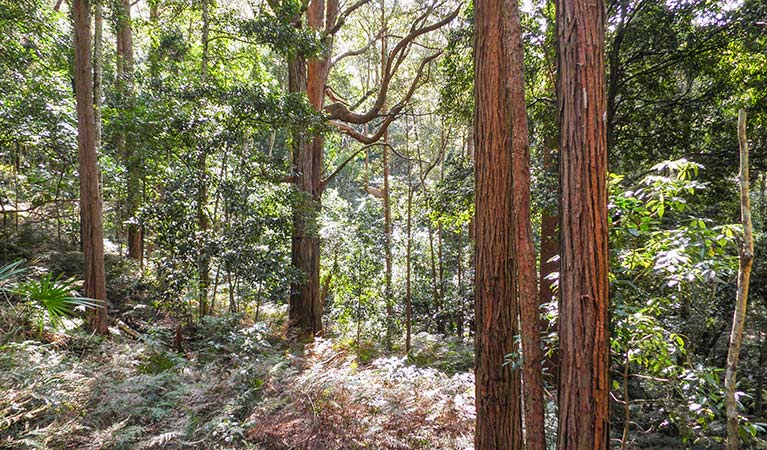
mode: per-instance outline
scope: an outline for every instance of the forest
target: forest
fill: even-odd
[[[0,0],[0,449],[164,449],[339,450],[350,449],[595,450],[767,450],[767,0],[53,0]]]

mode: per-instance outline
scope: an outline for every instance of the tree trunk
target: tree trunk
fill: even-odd
[[[607,160],[605,120],[604,29],[604,3],[585,0],[557,0],[557,30],[559,54],[559,72],[558,89],[560,129],[561,263],[559,418],[558,450],[606,450],[609,445],[609,366],[608,299],[607,189],[606,184]]]
[[[383,138],[382,154],[383,174],[383,191],[384,229],[385,269],[384,299],[386,311],[386,328],[385,345],[387,349],[391,350],[393,335],[395,331],[394,303],[392,289],[392,266],[393,262],[392,251],[392,231],[390,197],[389,178],[389,159],[388,128],[384,131]],[[380,8],[381,10],[381,69],[380,79],[384,79],[387,60],[387,38],[386,40],[387,26],[385,12],[385,8],[386,4],[385,0],[381,0]]]
[[[519,352],[514,338],[518,329],[512,263],[512,196],[511,173],[512,166],[511,125],[512,114],[508,89],[509,63],[507,43],[504,39],[504,17],[499,13],[506,2],[502,0],[478,0],[475,4],[475,137],[476,141],[475,190],[476,212],[475,259],[476,277],[475,286],[476,328],[475,341],[476,421],[475,450],[523,449],[522,435],[520,391],[521,386],[520,371],[515,369],[513,364],[504,364],[505,355]]]
[[[210,285],[210,256],[208,250],[208,232],[210,229],[210,221],[206,210],[206,206],[208,202],[207,152],[206,148],[202,147],[197,149],[197,168],[198,186],[196,211],[198,228],[200,235],[198,242],[198,290],[199,316],[203,317],[209,314],[208,293],[208,289]]]
[[[322,311],[319,274],[320,270],[320,250],[319,229],[317,220],[321,210],[322,178],[322,166],[324,139],[321,135],[313,136],[309,142],[305,136],[296,134],[293,145],[294,159],[294,186],[298,194],[298,204],[294,206],[292,247],[291,258],[293,266],[304,274],[304,279],[292,285],[289,312],[289,331],[301,339],[311,339],[322,331]],[[329,70],[329,60],[326,54],[305,63],[302,55],[291,58],[289,65],[289,91],[294,92],[306,92],[310,102],[317,112],[322,110],[324,98],[324,91]],[[307,11],[307,23],[310,28],[317,31],[323,29],[326,18],[325,14],[326,10],[324,0],[313,0]],[[328,13],[327,21],[334,24],[337,5],[334,0],[330,0],[326,8],[334,14]],[[296,26],[301,26],[298,19]]]
[[[430,265],[431,279],[433,301],[434,313],[430,315],[435,321],[435,328],[437,332],[441,331],[440,320],[442,308],[438,284],[438,279],[436,257],[436,253],[434,243],[434,232],[432,223],[430,218],[427,218],[427,223],[429,242]],[[428,196],[427,197],[426,204],[427,210],[429,207]]]
[[[387,348],[391,350],[393,336],[395,329],[395,323],[393,297],[392,290],[392,231],[389,180],[388,143],[388,131],[384,133],[384,144],[382,149],[383,159],[383,196],[384,218],[384,236],[385,258],[385,278],[384,295],[386,307],[386,334],[385,343]]]
[[[556,257],[559,255],[559,234],[558,227],[559,223],[558,204],[545,206],[541,214],[540,251],[539,302],[542,306],[558,299],[558,294],[553,287],[553,281],[549,279],[552,274],[559,272],[560,268],[559,261]],[[557,163],[555,150],[544,144],[543,166],[546,173],[556,172]],[[557,373],[559,350],[555,349],[545,357],[544,364],[555,381],[558,377]],[[546,318],[540,317],[541,328],[542,332],[558,333],[558,321],[550,324]]]
[[[542,212],[541,223],[540,266],[540,285],[539,300],[542,305],[555,300],[557,296],[552,286],[552,281],[548,279],[552,274],[559,271],[559,262],[555,259],[559,252],[559,239],[557,227],[560,219],[557,210],[556,206],[544,208]],[[555,159],[555,151],[550,148],[544,148],[544,169],[547,173],[553,169],[557,163]]]
[[[90,6],[88,0],[73,0],[75,58],[74,65],[78,135],[80,195],[80,209],[83,251],[85,259],[85,295],[92,299],[106,300],[106,293],[102,220],[102,207],[99,189],[93,101],[93,90],[90,54]],[[90,309],[88,321],[90,327],[95,333],[108,334],[108,329],[106,304],[105,307]]]
[[[95,138],[97,153],[101,148],[102,136],[101,112],[103,93],[103,86],[102,82],[103,74],[103,9],[102,0],[96,0],[94,7],[94,32],[93,55],[93,81],[94,103]]]
[[[312,137],[310,142],[306,142],[304,136],[298,139],[298,144],[294,146],[294,185],[300,197],[300,203],[294,211],[294,226],[292,248],[292,264],[305,275],[303,282],[292,286],[289,315],[289,329],[296,333],[301,337],[310,338],[322,332],[322,308],[319,279],[320,267],[320,245],[318,219],[321,209],[321,197],[324,186],[322,177],[324,142],[323,136],[318,134]],[[318,57],[310,59],[304,66],[303,55],[293,59],[293,67],[289,69],[289,76],[292,80],[290,89],[294,92],[306,92],[310,103],[316,111],[322,111],[330,66],[330,55],[332,48],[332,33],[325,36],[325,52]],[[307,26],[315,32],[328,31],[336,22],[339,6],[337,0],[311,0],[307,10]],[[296,26],[300,28],[300,20],[296,20]]]
[[[127,173],[127,206],[128,234],[127,239],[128,257],[138,260],[143,259],[143,236],[142,229],[136,217],[141,201],[141,159],[139,154],[124,129],[129,115],[135,104],[135,96],[133,78],[133,67],[134,63],[132,35],[131,10],[131,0],[120,0],[121,8],[118,15],[116,35],[117,40],[118,78],[117,84],[121,114],[121,126],[116,136],[116,145],[119,155],[123,156]]]
[[[412,163],[408,159],[408,186],[407,209],[406,240],[407,238],[406,249],[406,341],[405,345],[406,353],[409,353],[411,348],[412,320],[412,303],[411,270],[412,244],[412,217],[413,195],[413,187],[411,177]]]
[[[210,314],[208,300],[208,289],[210,285],[210,256],[208,246],[208,232],[210,228],[210,221],[206,209],[208,201],[207,154],[207,147],[198,145],[197,154],[197,174],[199,182],[197,196],[197,216],[198,228],[201,236],[198,243],[199,247],[198,252],[198,292],[199,312],[200,318]],[[208,0],[202,0],[202,30],[201,43],[203,48],[200,75],[202,83],[206,83],[208,78],[208,44],[209,10]]]
[[[754,249],[750,201],[749,194],[749,165],[748,148],[746,136],[746,110],[740,110],[738,116],[738,133],[740,156],[740,168],[739,179],[740,191],[741,223],[743,227],[743,238],[740,246],[738,280],[736,296],[736,302],[729,344],[725,377],[725,399],[727,422],[727,439],[726,446],[727,450],[737,450],[740,446],[738,431],[739,427],[739,418],[735,394],[737,370],[740,348],[742,343],[748,297],[750,275],[753,262]]]
[[[608,80],[606,105],[607,109],[606,122],[606,128],[608,152],[613,152],[615,143],[615,121],[619,84],[622,67],[620,62],[621,50],[621,46],[625,36],[628,0],[619,0],[617,19],[612,43],[608,56],[609,76]]]
[[[621,450],[627,450],[628,446],[628,439],[630,430],[631,418],[629,384],[630,354],[630,347],[627,341],[626,343],[624,356],[622,377],[623,391],[623,400],[624,418],[623,431],[621,441]]]
[[[457,274],[457,287],[458,293],[457,298],[458,302],[455,320],[456,322],[456,336],[463,338],[464,310],[464,300],[463,295],[464,291],[463,274],[463,226],[461,226],[457,234],[457,254],[456,258]]]
[[[201,41],[203,52],[202,50],[201,69],[201,78],[204,84],[208,80],[209,58],[209,0],[201,0],[202,5],[202,20]]]
[[[516,0],[508,0],[505,5],[504,13],[505,36],[510,65],[508,84],[511,107],[512,132],[511,136],[512,154],[513,220],[517,303],[520,309],[523,366],[524,409],[526,450],[545,450],[544,410],[542,367],[543,353],[541,347],[540,310],[536,261],[530,218],[530,181],[528,128],[525,98],[524,65],[524,55],[521,24]]]

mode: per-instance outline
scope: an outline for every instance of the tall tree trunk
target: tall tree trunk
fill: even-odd
[[[393,263],[392,250],[392,231],[389,180],[388,141],[388,131],[384,133],[384,144],[382,149],[383,159],[383,196],[384,218],[384,236],[385,258],[385,280],[384,293],[386,308],[386,334],[385,343],[387,348],[391,349],[395,325],[394,309],[392,287],[392,267]]]
[[[322,311],[319,274],[320,270],[320,250],[319,229],[317,220],[321,210],[322,178],[322,167],[324,140],[321,135],[312,136],[309,141],[305,136],[295,135],[293,145],[294,187],[299,195],[298,204],[294,206],[291,260],[294,267],[303,273],[304,278],[292,286],[291,290],[288,325],[290,332],[301,338],[311,338],[322,331]],[[329,59],[326,53],[317,58],[310,59],[306,64],[302,55],[291,58],[289,65],[289,91],[294,92],[306,92],[310,102],[316,111],[322,111],[325,87],[329,71]],[[312,30],[322,31],[326,23],[334,23],[338,7],[336,0],[328,0],[327,8],[323,0],[312,0],[307,11],[307,24]],[[296,19],[296,26],[300,26],[300,19]],[[328,48],[332,47],[331,42],[327,41]]]
[[[434,232],[433,225],[430,218],[427,218],[427,223],[429,243],[430,267],[432,293],[434,312],[429,316],[434,318],[435,322],[435,327],[438,333],[440,330],[440,316],[442,308],[438,284],[437,262],[436,261],[437,256],[434,244]],[[426,196],[426,206],[428,211],[429,206],[428,193]],[[425,185],[423,190],[426,190]]]
[[[608,281],[607,192],[606,186],[607,156],[605,120],[604,27],[604,4],[588,0],[557,0],[557,25],[559,68],[558,90],[560,127],[561,265],[559,416],[558,450],[606,450],[609,445],[609,384]]]
[[[456,258],[457,274],[457,287],[458,293],[457,298],[458,302],[455,320],[456,322],[456,336],[463,338],[464,312],[464,300],[463,296],[464,292],[463,273],[463,226],[461,226],[457,234],[457,254]]]
[[[103,74],[103,7],[102,0],[96,0],[94,7],[94,32],[93,55],[93,82],[94,104],[95,137],[97,153],[101,150],[102,138],[101,110],[103,95],[103,86],[102,82]]]
[[[408,193],[407,202],[406,247],[406,340],[405,345],[406,353],[409,353],[411,348],[412,318],[411,264],[412,252],[412,218],[413,196],[413,188],[411,176],[412,164],[408,159]]]
[[[559,259],[555,258],[559,255],[559,234],[558,227],[559,223],[558,204],[544,206],[541,215],[540,245],[539,296],[540,306],[558,300],[558,294],[553,287],[553,282],[550,278],[552,274],[560,272]],[[556,151],[549,145],[544,144],[543,167],[547,174],[557,171]],[[545,358],[545,365],[556,381],[557,371],[559,350],[555,350]],[[541,317],[541,330],[545,332],[554,333],[558,332],[558,322],[550,324],[546,318]]]
[[[389,178],[389,167],[388,128],[384,131],[383,138],[382,154],[383,174],[383,190],[384,228],[385,268],[385,275],[384,298],[386,310],[386,328],[385,345],[387,349],[391,349],[393,336],[395,329],[394,304],[392,289],[392,266],[393,262],[392,251],[392,231],[390,197]],[[384,78],[385,69],[387,62],[387,38],[386,40],[387,26],[385,12],[385,8],[386,4],[385,0],[381,0],[381,54],[380,79]]]
[[[78,132],[80,199],[80,209],[83,249],[85,260],[85,295],[92,299],[106,300],[106,292],[102,219],[102,207],[98,179],[98,165],[96,149],[92,75],[91,71],[90,7],[88,0],[73,0],[75,58],[74,67]],[[88,324],[94,332],[107,335],[108,331],[106,304],[103,308],[90,309]]]
[[[209,60],[209,0],[201,0],[202,5],[202,20],[201,41],[203,52],[202,50],[201,69],[201,78],[204,84],[208,80]]]
[[[198,226],[201,236],[199,240],[198,259],[198,292],[199,314],[202,318],[209,314],[208,291],[210,284],[210,255],[208,245],[208,232],[210,228],[210,222],[207,211],[208,196],[207,155],[207,146],[198,144],[197,153],[197,174],[198,178],[197,207],[197,218]],[[208,59],[209,7],[208,0],[202,0],[202,31],[201,42],[203,49],[200,72],[200,78],[203,84],[208,82]]]
[[[553,288],[552,281],[548,279],[551,275],[559,271],[559,263],[556,257],[559,253],[559,239],[557,227],[560,221],[556,205],[550,205],[542,210],[541,225],[540,266],[540,290],[539,295],[541,304],[549,303],[557,298]],[[556,168],[555,150],[547,147],[544,150],[544,170],[548,173]]]
[[[506,0],[504,11],[505,38],[507,42],[510,64],[508,86],[511,109],[512,132],[511,136],[512,156],[513,219],[516,285],[517,289],[516,295],[520,310],[523,365],[524,410],[526,450],[545,450],[544,407],[542,371],[543,354],[541,346],[540,309],[539,300],[536,260],[530,215],[530,159],[526,105],[525,101],[524,56],[522,32],[517,0]]]
[[[508,90],[509,60],[508,44],[504,38],[504,18],[501,12],[506,0],[478,0],[475,5],[475,115],[476,163],[475,167],[476,235],[475,257],[476,277],[475,285],[476,329],[475,340],[476,420],[475,450],[523,449],[522,435],[520,390],[521,386],[520,371],[514,369],[514,364],[504,364],[505,355],[519,352],[514,338],[518,331],[517,308],[515,302],[512,257],[512,163],[510,94]]]
[[[120,0],[120,9],[118,17],[116,34],[117,44],[117,56],[119,104],[121,112],[121,127],[116,136],[116,146],[119,154],[123,156],[127,174],[127,209],[126,214],[128,222],[127,239],[128,257],[138,260],[143,259],[143,236],[142,229],[136,217],[141,201],[142,192],[141,185],[141,159],[139,153],[129,138],[129,134],[125,130],[127,118],[135,105],[135,96],[133,78],[134,57],[133,52],[131,13],[131,0]]]
[[[735,394],[737,370],[746,316],[750,275],[753,262],[754,249],[749,188],[749,159],[746,135],[746,110],[740,110],[738,116],[738,133],[740,157],[740,171],[739,175],[741,218],[741,223],[743,227],[743,238],[740,246],[738,279],[736,297],[736,302],[729,344],[725,377],[725,399],[727,422],[727,439],[726,446],[727,450],[737,450],[740,446],[738,431],[739,427],[739,418]]]
[[[200,318],[210,314],[208,300],[208,289],[210,285],[210,255],[208,249],[208,232],[210,228],[210,222],[207,211],[208,195],[207,182],[208,184],[207,169],[207,149],[203,146],[199,145],[197,151],[197,170],[198,184],[196,212],[198,228],[201,236],[198,242],[198,294],[199,312]]]
[[[443,252],[444,247],[443,242],[443,234],[444,232],[442,223],[440,222],[437,228],[437,253],[438,275],[437,281],[439,303],[436,311],[437,317],[437,328],[438,332],[447,335],[447,331],[448,317],[446,313],[447,306],[445,304],[445,286],[446,288]],[[440,182],[444,181],[444,160],[445,154],[444,150],[447,146],[449,135],[445,134],[444,122],[440,126],[441,151],[439,157]]]
[[[609,73],[606,104],[607,109],[606,122],[606,128],[608,152],[613,152],[615,143],[615,121],[619,84],[622,67],[620,62],[621,50],[621,46],[625,36],[628,0],[619,0],[617,7],[618,9],[617,22],[611,47],[609,51],[608,59]]]
[[[448,317],[447,314],[448,307],[445,303],[445,287],[443,249],[444,249],[443,240],[443,232],[444,232],[442,224],[440,223],[437,228],[437,250],[438,272],[438,282],[439,290],[440,306],[437,312],[438,316],[438,320],[437,327],[439,332],[445,335],[447,334]]]

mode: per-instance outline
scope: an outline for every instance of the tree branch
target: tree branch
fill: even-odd
[[[329,175],[325,179],[321,181],[320,186],[320,192],[324,191],[325,187],[334,179],[347,164],[363,151],[373,146],[374,145],[365,145],[354,152],[346,159]]]
[[[374,105],[366,112],[361,114],[351,111],[345,105],[336,103],[329,105],[325,108],[331,120],[339,120],[350,123],[357,124],[366,123],[378,116],[386,101],[390,84],[407,54],[414,39],[424,34],[440,28],[452,21],[459,13],[460,7],[456,8],[447,16],[441,20],[430,25],[418,27],[423,23],[433,11],[433,7],[428,9],[425,13],[415,20],[408,35],[403,38],[391,51],[388,56],[379,92]],[[419,68],[419,76],[425,64],[438,56],[442,52],[438,52],[424,60]]]
[[[346,58],[360,55],[364,53],[371,48],[374,43],[381,37],[381,33],[379,32],[366,43],[366,45],[356,50],[346,52],[332,59],[330,63],[330,67],[332,67],[341,60]]]
[[[348,8],[339,14],[334,25],[327,30],[326,35],[333,35],[339,31],[345,22],[349,15],[353,13],[353,12],[371,1],[372,0],[359,0]]]

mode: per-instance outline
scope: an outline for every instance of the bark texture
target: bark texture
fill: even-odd
[[[99,189],[99,184],[93,97],[93,89],[91,68],[90,7],[88,0],[74,0],[73,5],[75,58],[74,66],[78,136],[81,228],[82,236],[82,244],[85,260],[85,295],[92,299],[106,300],[106,293],[102,220],[102,207]],[[107,313],[106,307],[90,309],[88,324],[95,333],[108,334]]]
[[[320,135],[308,137],[297,133],[294,137],[294,187],[298,195],[298,203],[294,208],[291,260],[294,267],[303,273],[303,279],[293,285],[291,291],[289,313],[289,329],[299,338],[310,338],[322,332],[322,306],[320,290],[320,248],[319,229],[317,220],[321,210],[321,197],[323,188],[322,173],[324,138]],[[327,53],[317,58],[311,58],[307,64],[300,54],[289,62],[289,91],[294,92],[306,92],[312,106],[319,112],[323,108],[325,87],[329,71],[329,61]],[[335,23],[338,6],[336,0],[329,0],[327,4],[322,0],[314,0],[309,5],[307,12],[307,23],[310,28],[316,31],[324,30],[328,24]],[[300,26],[299,19],[296,26]]]
[[[524,417],[526,450],[545,450],[543,382],[542,375],[543,353],[541,347],[541,330],[536,259],[530,217],[530,159],[527,116],[525,99],[524,64],[524,55],[521,24],[517,0],[505,0],[504,16],[505,32],[508,47],[510,67],[508,82],[509,100],[511,104],[511,124],[513,208],[514,252],[517,303],[520,310],[521,335],[523,358]]]
[[[739,427],[739,418],[735,393],[736,385],[737,368],[745,323],[746,316],[750,277],[753,261],[754,249],[750,199],[749,194],[749,163],[748,148],[746,136],[746,114],[745,110],[740,110],[738,118],[738,130],[740,161],[740,170],[738,178],[740,189],[741,223],[743,227],[743,238],[740,246],[738,279],[736,297],[736,302],[731,333],[730,337],[725,376],[725,401],[727,421],[727,439],[726,446],[727,450],[736,450],[740,448],[738,431]]]
[[[559,414],[558,450],[606,450],[609,445],[609,379],[608,375],[609,345],[607,306],[608,302],[608,277],[607,202],[606,178],[607,164],[604,47],[604,4],[591,0],[557,0],[557,32],[559,51],[559,71],[558,90],[560,127],[561,267]]]
[[[317,184],[312,182],[312,175],[318,170],[313,168],[321,162],[321,156],[317,157],[312,151],[315,147],[314,139],[308,138],[298,130],[293,137],[293,159],[294,187],[297,193],[296,203],[293,213],[293,230],[291,256],[292,265],[303,273],[303,278],[292,285],[289,308],[289,329],[299,337],[312,337],[322,329],[319,291],[319,240],[316,219],[321,204]],[[307,92],[307,71],[305,59],[299,55],[289,60],[289,91],[294,92]]]
[[[509,64],[507,43],[504,38],[504,18],[500,12],[506,0],[478,0],[475,4],[475,137],[476,159],[475,170],[476,226],[475,265],[476,272],[475,293],[476,323],[475,344],[476,418],[475,450],[514,450],[523,448],[522,436],[520,390],[521,386],[520,371],[514,369],[512,364],[504,365],[505,355],[518,352],[514,338],[517,333],[517,308],[514,302],[514,284],[512,262],[512,171],[511,112],[508,85]]]

